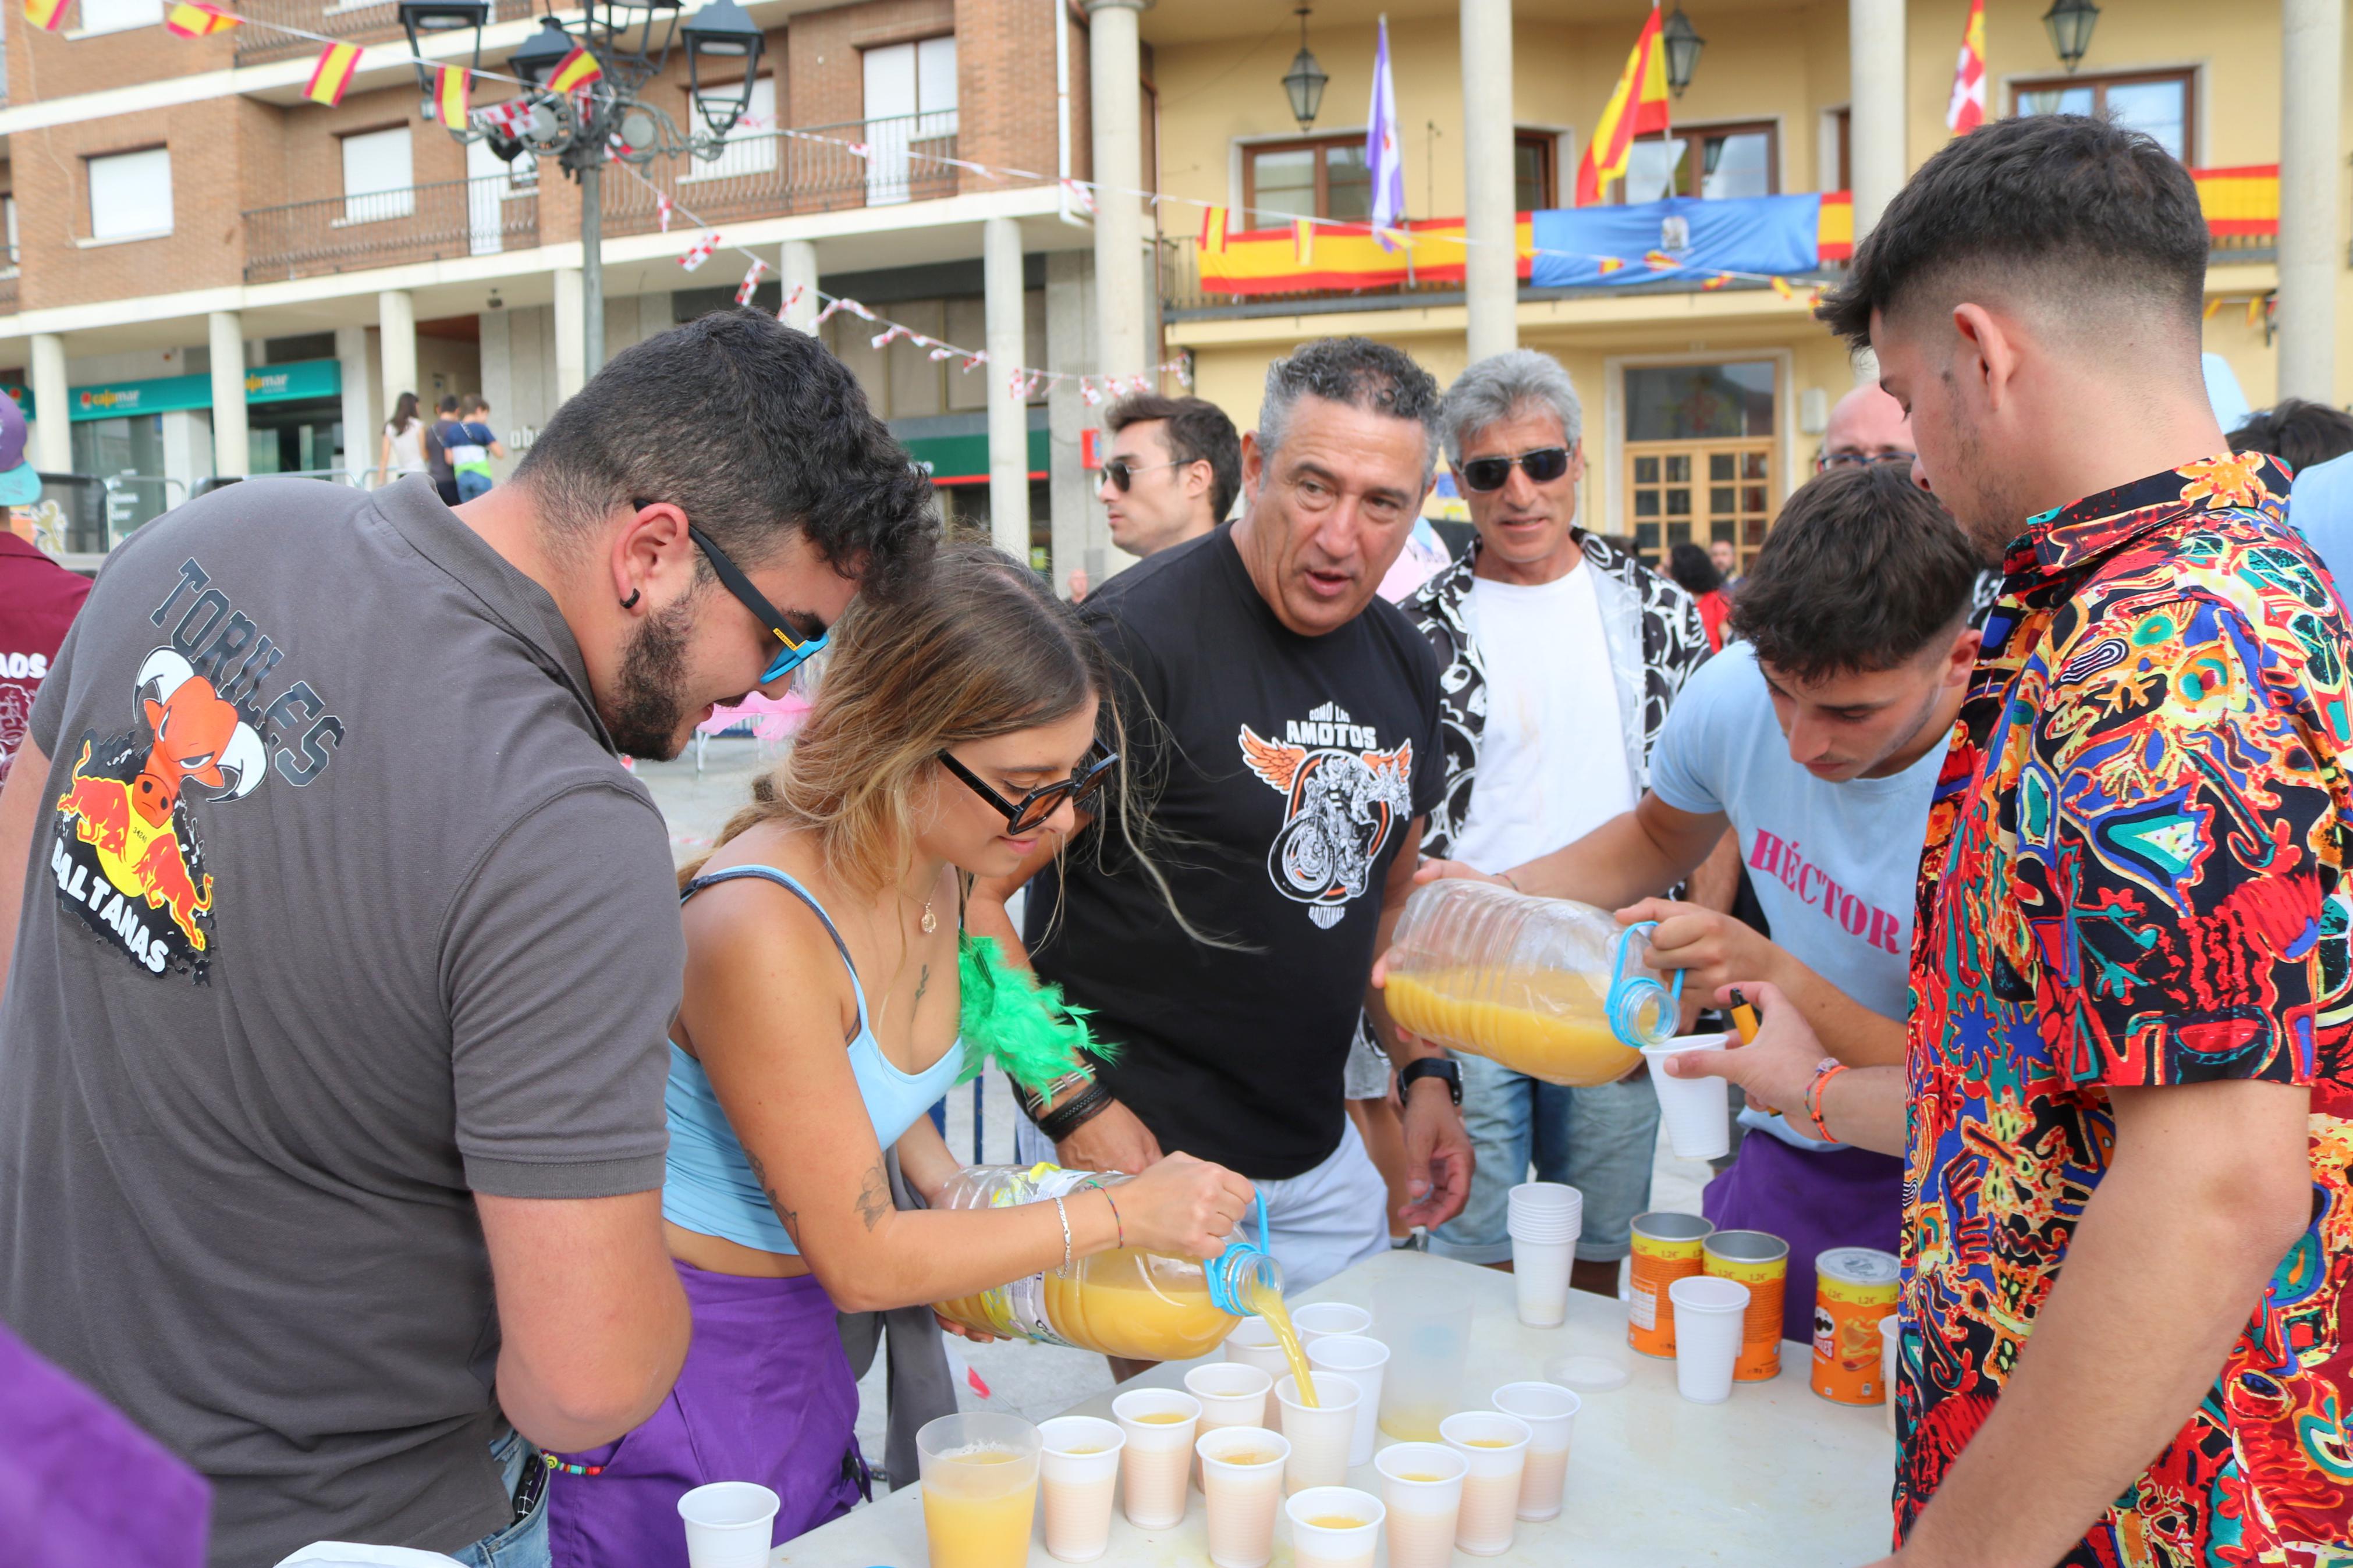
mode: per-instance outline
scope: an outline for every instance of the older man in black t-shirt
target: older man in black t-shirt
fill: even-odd
[[[1267,1196],[1275,1253],[1295,1289],[1387,1247],[1386,1189],[1344,1111],[1344,1069],[1374,955],[1384,948],[1410,887],[1425,818],[1442,793],[1438,665],[1427,644],[1376,590],[1411,531],[1435,462],[1438,387],[1398,350],[1352,337],[1314,342],[1270,368],[1259,429],[1244,439],[1245,516],[1128,570],[1090,596],[1083,613],[1124,670],[1124,742],[1141,823],[1077,849],[1039,880],[1027,916],[1034,962],[1121,1051],[1087,1084],[1064,1087],[1039,1120],[1066,1165],[1134,1171],[1177,1150],[1239,1169]],[[1432,1047],[1397,1040],[1409,1164],[1406,1224],[1437,1225],[1461,1209],[1472,1159],[1456,1105],[1455,1067]],[[1019,879],[985,889],[970,922],[1011,938],[1000,903]]]

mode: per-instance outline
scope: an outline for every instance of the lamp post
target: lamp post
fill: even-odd
[[[1300,131],[1304,132],[1310,129],[1320,109],[1320,103],[1328,78],[1307,45],[1306,22],[1311,7],[1302,5],[1295,13],[1300,19],[1301,47],[1282,81]]]
[[[2087,52],[2100,8],[2091,0],[2055,0],[2042,18],[2067,73],[2073,74]]]
[[[681,0],[584,0],[581,15],[568,25],[555,16],[552,1],[537,29],[511,57],[508,68],[523,82],[529,113],[505,129],[470,123],[444,127],[459,142],[483,141],[508,161],[522,151],[552,157],[581,185],[584,374],[594,374],[605,357],[601,262],[601,174],[608,159],[640,166],[661,155],[715,160],[749,102],[765,38],[736,0],[712,0],[681,28]],[[474,67],[480,67],[481,29],[488,20],[489,0],[400,0],[399,16],[414,54],[423,36],[472,28]],[[682,35],[687,47],[690,94],[707,128],[691,136],[639,93],[664,69],[674,44]],[[575,50],[586,50],[602,72],[594,81],[568,92],[552,91],[547,83]],[[740,65],[743,75],[733,88],[703,85],[704,71]],[[430,94],[429,77],[421,60],[417,68],[420,90]]]
[[[1679,5],[1663,25],[1662,34],[1668,83],[1674,96],[1680,98],[1688,87],[1705,40],[1700,37]]]

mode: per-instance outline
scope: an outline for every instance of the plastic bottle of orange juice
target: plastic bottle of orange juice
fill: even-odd
[[[1289,1330],[1280,1267],[1266,1250],[1263,1199],[1259,1204],[1258,1241],[1234,1237],[1219,1256],[1205,1262],[1125,1247],[1101,1252],[987,1291],[936,1304],[940,1314],[968,1328],[1136,1360],[1180,1360],[1199,1356],[1220,1343],[1244,1315],[1263,1315],[1282,1337]],[[968,1166],[950,1183],[938,1207],[994,1207],[1067,1197],[1091,1183],[1113,1187],[1129,1179],[1040,1164],[1029,1167]]]
[[[1544,1081],[1582,1088],[1614,1081],[1640,1062],[1639,1047],[1672,1038],[1679,1019],[1682,971],[1668,984],[1649,963],[1650,921],[1621,927],[1609,912],[1570,900],[1535,898],[1475,880],[1446,878],[1413,892],[1396,931],[1388,966],[1387,1004],[1398,1026],[1456,1049],[1482,1057]]]

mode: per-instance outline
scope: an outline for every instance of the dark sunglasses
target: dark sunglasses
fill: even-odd
[[[1881,453],[1873,453],[1849,449],[1827,453],[1818,459],[1818,472],[1843,467],[1868,467],[1880,462],[1911,464],[1915,459],[1915,453],[1898,450]]]
[[[1103,750],[1098,743],[1071,777],[1030,790],[1017,802],[1007,799],[944,749],[936,756],[945,768],[1008,820],[1008,833],[1017,835],[1041,826],[1067,799],[1074,806],[1082,805],[1099,790],[1119,761],[1118,753]]]
[[[1103,464],[1103,472],[1121,493],[1128,492],[1135,474],[1165,468],[1188,466],[1190,462],[1203,459],[1177,460],[1157,464],[1135,465],[1124,458],[1114,458]]]
[[[748,578],[700,527],[689,521],[691,540],[701,549],[723,585],[784,645],[761,675],[758,684],[765,686],[776,681],[827,647],[829,635],[826,630],[806,639],[794,631],[783,616]],[[638,500],[639,510],[650,503]]]
[[[1472,491],[1484,493],[1498,490],[1507,483],[1513,468],[1519,467],[1534,483],[1544,484],[1556,480],[1567,472],[1571,455],[1566,447],[1551,447],[1530,451],[1513,457],[1482,457],[1464,461],[1456,470],[1462,486]]]

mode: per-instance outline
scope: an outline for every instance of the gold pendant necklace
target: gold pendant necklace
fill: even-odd
[[[937,921],[933,910],[933,900],[926,899],[920,922],[920,929],[926,936],[936,931]]]

